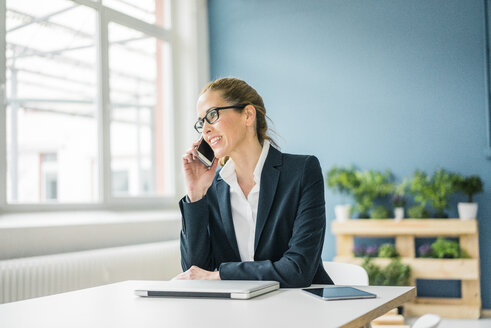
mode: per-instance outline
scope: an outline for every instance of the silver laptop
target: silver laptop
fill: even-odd
[[[200,297],[219,298],[242,299],[249,299],[275,290],[279,288],[279,283],[275,281],[216,280],[172,280],[170,281],[150,281],[146,284],[143,284],[141,288],[134,291],[136,295],[144,297]]]

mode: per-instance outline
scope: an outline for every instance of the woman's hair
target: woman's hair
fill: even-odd
[[[263,145],[264,140],[269,140],[273,145],[277,147],[276,143],[268,134],[268,128],[266,111],[262,97],[257,92],[257,91],[244,81],[237,78],[220,78],[207,84],[202,90],[200,94],[201,95],[208,91],[217,91],[221,92],[221,95],[224,100],[233,105],[238,104],[253,105],[256,110],[256,134],[261,145]],[[234,109],[237,111],[241,111],[244,109]]]

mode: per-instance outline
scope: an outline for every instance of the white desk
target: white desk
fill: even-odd
[[[283,289],[248,300],[180,298],[142,298],[135,296],[133,291],[143,284],[133,280],[114,284],[50,296],[0,305],[0,328],[33,327],[40,328],[73,327],[108,328],[143,327],[147,328],[158,327],[190,327],[194,328],[213,327],[296,327],[361,327],[375,318],[415,297],[417,290],[413,287],[378,287],[374,286],[358,288],[377,294],[375,299],[331,301],[320,300],[298,289]]]

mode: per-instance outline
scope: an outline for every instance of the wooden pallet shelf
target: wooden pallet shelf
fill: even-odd
[[[351,220],[344,222],[333,221],[331,227],[332,233],[336,235],[337,251],[336,261],[361,265],[364,259],[353,256],[354,237],[394,237],[396,242],[396,248],[401,256],[401,261],[411,266],[411,280],[414,286],[416,279],[453,280],[462,280],[462,298],[429,298],[419,297],[404,306],[406,315],[417,316],[432,312],[448,318],[479,318],[481,307],[480,276],[480,269],[478,235],[478,226],[476,220],[464,221],[457,219],[405,219],[401,221],[389,220],[375,220]],[[466,251],[472,257],[468,259],[449,259],[417,258],[415,252],[415,238],[430,237],[459,237],[460,247]],[[374,263],[383,267],[389,264],[392,259],[374,258]]]
[[[420,237],[430,236],[457,236],[465,234],[476,234],[478,231],[477,220],[464,221],[459,219],[405,219],[400,221],[396,221],[391,219],[382,219],[378,220],[372,219],[362,219],[358,220],[349,220],[344,222],[332,221],[332,232],[338,234],[347,234],[370,237],[379,237],[413,235]]]

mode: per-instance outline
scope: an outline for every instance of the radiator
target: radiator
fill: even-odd
[[[0,261],[0,303],[5,303],[85,288],[92,287],[127,280],[167,280],[182,272],[180,264],[179,240],[148,244],[128,246],[77,252]]]

